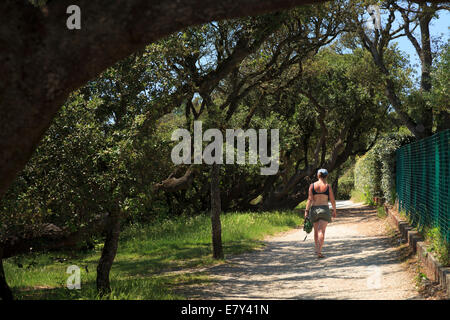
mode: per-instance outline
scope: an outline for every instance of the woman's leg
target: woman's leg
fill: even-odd
[[[325,236],[325,232],[328,222],[322,219],[318,221],[318,229],[317,233],[318,241],[318,247],[317,252],[320,256],[324,242]]]
[[[319,245],[318,240],[318,235],[319,223],[318,221],[313,223],[314,231],[315,250],[316,253],[318,253],[318,249]]]

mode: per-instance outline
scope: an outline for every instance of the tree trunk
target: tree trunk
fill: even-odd
[[[109,218],[108,224],[105,229],[106,237],[100,260],[97,267],[97,289],[98,293],[102,296],[111,292],[109,277],[110,271],[117,251],[120,232],[120,218],[118,213],[113,213]]]
[[[4,301],[12,301],[13,299],[12,291],[11,290],[7,283],[3,267],[2,250],[0,247],[0,298]]]
[[[402,104],[396,93],[395,84],[389,77],[386,81],[386,88],[385,92],[392,106],[396,112],[400,120],[418,140],[425,138],[426,134],[424,133],[425,127],[422,123],[416,123],[406,112],[402,110]],[[383,74],[389,76],[388,72]]]
[[[421,90],[427,93],[431,91],[432,85],[431,73],[433,58],[432,59],[431,40],[429,26],[433,16],[433,13],[423,15],[419,20],[421,37],[421,52],[418,52],[421,62]],[[433,113],[432,108],[428,107],[425,101],[423,103],[422,118],[422,122],[424,125],[424,135],[428,136],[432,135],[433,127]],[[426,10],[427,6],[425,4],[422,10]]]
[[[338,167],[337,174],[337,175],[335,179],[332,184],[332,187],[333,193],[336,199],[337,199],[338,195],[338,181],[340,177],[341,173],[341,169],[339,168]]]
[[[444,110],[437,114],[436,124],[437,126],[436,132],[439,132],[448,129],[450,129],[450,113]]]
[[[219,183],[220,179],[220,172],[218,164],[214,163],[211,168],[211,212],[212,234],[213,258],[216,259],[223,259],[224,257],[222,245],[221,232],[221,223],[220,218],[221,208],[220,187]]]

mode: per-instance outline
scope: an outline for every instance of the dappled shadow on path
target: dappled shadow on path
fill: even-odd
[[[268,241],[264,249],[229,258],[227,264],[212,267],[207,271],[216,279],[210,286],[185,288],[184,293],[188,298],[213,299],[390,299],[387,295],[395,291],[394,298],[416,298],[407,290],[403,290],[401,286],[392,286],[389,281],[403,271],[399,266],[398,256],[393,251],[386,236],[366,236],[358,232],[354,227],[375,219],[376,211],[369,207],[345,209],[338,211],[338,219],[329,225],[324,249],[325,259],[317,259],[314,253],[313,232],[304,243],[303,240],[305,234],[301,229]],[[383,283],[375,288],[368,285],[368,279],[375,272],[381,276]]]

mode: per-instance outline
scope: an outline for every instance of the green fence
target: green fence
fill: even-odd
[[[450,213],[450,140],[450,130],[446,130],[422,140],[403,146],[396,151],[396,190],[398,198],[399,210],[405,210],[415,226],[439,227],[443,237],[448,243],[450,240],[450,231],[449,227]]]

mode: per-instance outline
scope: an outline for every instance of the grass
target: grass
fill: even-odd
[[[450,244],[444,240],[438,227],[431,228],[427,227],[420,228],[416,226],[412,229],[418,231],[423,236],[428,248],[428,251],[433,253],[441,264],[446,267],[450,265]],[[413,225],[411,218],[405,210],[401,210],[397,213],[402,219],[406,221],[411,225]]]
[[[366,201],[366,197],[363,192],[355,190],[352,190],[351,193],[351,198],[350,200],[355,203],[359,203],[361,202],[365,203]]]
[[[301,210],[305,210],[306,208],[307,200],[304,200],[304,201],[298,204],[296,208],[297,209]]]
[[[398,213],[401,218],[405,220],[410,221],[410,220],[405,210],[400,210]]]
[[[445,242],[441,235],[441,233],[438,227],[430,228],[425,229],[422,233],[428,246],[428,251],[433,252],[436,256],[439,262],[444,266],[450,266],[450,244]]]
[[[382,206],[377,206],[377,217],[383,219],[385,219],[387,216],[385,208]]]
[[[171,271],[223,263],[212,258],[210,217],[206,215],[199,215],[194,217],[174,217],[148,225],[133,225],[126,227],[122,233],[118,251],[111,272],[111,282],[112,292],[107,299],[182,299],[187,298],[177,293],[176,289],[187,285],[205,283],[211,280],[202,272],[178,273],[166,273]],[[96,267],[101,251],[101,245],[89,253],[73,252],[56,252],[28,255],[7,259],[4,266],[7,279],[17,299],[99,299],[96,292]],[[229,213],[221,215],[222,225],[222,237],[225,256],[249,251],[263,246],[262,239],[266,236],[290,229],[300,225],[303,221],[298,211],[275,212],[257,213]],[[80,266],[81,290],[70,290],[65,287],[69,275],[65,272],[70,265]]]
[[[355,203],[357,203],[361,202],[367,205],[373,206],[376,205],[373,200],[373,198],[369,193],[365,193],[361,191],[353,189],[351,192],[351,201]],[[384,206],[381,206],[377,205],[377,216],[382,219],[386,218],[387,216]]]
[[[420,228],[417,226],[412,229],[418,231],[423,236],[428,248],[428,251],[433,253],[441,264],[444,266],[450,266],[450,244],[444,240],[438,227],[426,227]],[[400,217],[405,220],[411,225],[414,225],[410,217],[404,209],[399,212]]]
[[[423,286],[424,282],[428,280],[428,278],[426,274],[422,272],[420,265],[418,265],[417,268],[415,279],[416,285],[419,289],[420,288]]]
[[[361,202],[365,203],[364,204],[372,206],[376,204],[375,203],[373,199],[373,196],[368,191],[364,192],[357,190],[352,190],[351,193],[351,198],[350,200],[356,203]]]

